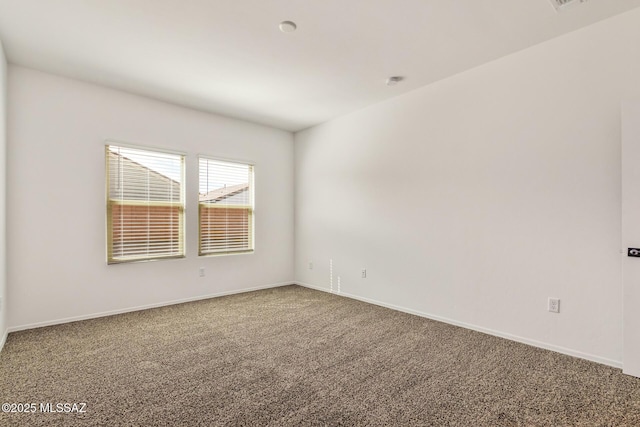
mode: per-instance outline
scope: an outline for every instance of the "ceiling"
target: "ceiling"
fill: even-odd
[[[549,0],[46,0],[0,0],[0,36],[10,63],[84,80],[202,110],[239,118],[291,131],[296,131],[398,95],[639,6],[640,0],[590,0],[557,13]],[[295,21],[299,29],[293,33],[281,33],[277,25],[284,20]],[[407,79],[394,87],[384,84],[388,76],[403,75]]]

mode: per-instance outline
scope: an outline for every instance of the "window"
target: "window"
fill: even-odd
[[[184,257],[184,156],[175,154],[111,145],[106,145],[107,184],[107,244],[108,264],[165,258]]]
[[[253,165],[249,164],[224,161],[200,157],[199,162],[199,255],[209,255],[253,252],[253,214],[254,210],[253,179]]]

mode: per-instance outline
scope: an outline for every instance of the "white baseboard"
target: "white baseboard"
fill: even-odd
[[[140,306],[114,310],[53,320],[33,323],[24,325],[9,327],[8,333],[48,326],[61,324],[85,320],[138,311],[172,305],[196,301],[225,296],[284,286],[296,284],[292,282],[277,283],[238,290],[229,291],[187,298],[159,303],[151,304]],[[7,334],[5,332],[5,339]]]
[[[304,287],[334,294],[388,308],[453,325],[518,342],[540,348],[575,357],[618,368],[622,368],[623,364],[622,362],[554,345],[539,341],[510,334],[447,318],[383,302],[360,296],[344,293],[331,292],[329,288],[312,285],[300,282],[295,283]]]
[[[0,352],[2,352],[2,350],[6,342],[8,335],[9,331],[7,330],[5,330],[3,334],[0,338]]]

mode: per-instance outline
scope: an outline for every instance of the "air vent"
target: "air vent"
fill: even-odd
[[[552,4],[557,11],[562,11],[569,8],[570,7],[586,2],[586,0],[550,0]]]

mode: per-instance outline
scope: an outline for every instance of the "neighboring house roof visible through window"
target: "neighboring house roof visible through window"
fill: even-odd
[[[210,191],[205,194],[199,194],[199,201],[201,202],[214,204],[223,202],[228,205],[245,205],[249,203],[249,195],[248,191],[249,187],[249,183],[242,183],[236,185],[225,187]]]
[[[110,194],[117,195],[120,200],[152,200],[180,202],[180,183],[169,177],[120,154],[113,151],[109,151],[110,163],[116,167],[110,171],[111,175],[109,182],[111,187]],[[148,193],[141,193],[138,185],[134,185],[140,180],[148,180]],[[125,180],[120,175],[120,171],[126,171]],[[171,186],[171,191],[167,191],[167,186]]]

